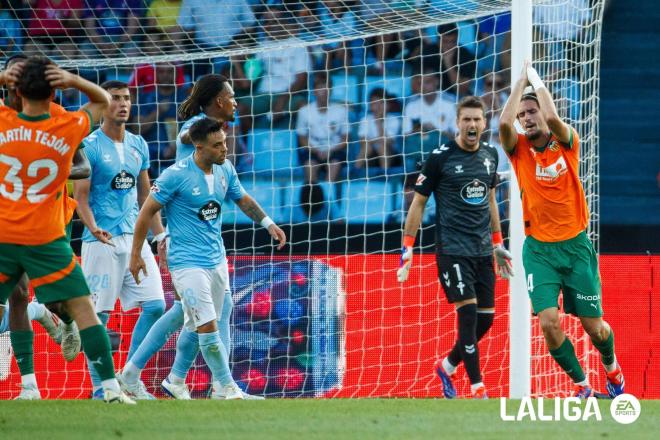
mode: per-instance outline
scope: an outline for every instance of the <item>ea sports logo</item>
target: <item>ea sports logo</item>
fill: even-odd
[[[636,421],[641,412],[641,406],[637,398],[630,394],[621,394],[613,399],[611,403],[610,410],[612,416],[616,422],[623,424],[630,424]]]

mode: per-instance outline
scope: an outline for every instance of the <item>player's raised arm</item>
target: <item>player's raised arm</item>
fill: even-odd
[[[152,195],[149,195],[140,210],[135,226],[129,266],[129,270],[133,276],[137,284],[140,284],[139,274],[141,270],[147,277],[146,265],[141,255],[141,250],[148,231],[156,215],[161,210],[162,205],[156,201]]]
[[[534,68],[529,64],[527,67],[527,75],[529,82],[533,87],[537,97],[540,109],[547,124],[551,132],[564,144],[569,144],[571,137],[571,127],[563,122],[558,113],[552,97],[549,91]]]
[[[516,129],[514,125],[517,117],[518,108],[526,86],[528,85],[527,71],[528,61],[525,61],[524,65],[520,76],[512,88],[511,93],[501,113],[499,124],[499,132],[500,142],[505,151],[512,152],[518,140]]]
[[[46,78],[50,83],[51,87],[61,89],[74,88],[85,94],[90,101],[81,108],[88,111],[92,119],[92,125],[98,123],[104,111],[110,104],[111,99],[109,93],[97,85],[79,76],[64,70],[52,63],[46,70]]]
[[[263,210],[255,200],[250,195],[246,194],[236,202],[237,206],[252,220],[267,229],[272,238],[279,242],[277,249],[281,250],[286,243],[286,235]]]

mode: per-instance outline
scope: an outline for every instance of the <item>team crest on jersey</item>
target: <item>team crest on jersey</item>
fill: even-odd
[[[567,172],[568,168],[564,157],[562,155],[557,161],[550,165],[545,167],[541,166],[537,161],[536,165],[536,180],[545,181],[554,181]]]
[[[128,191],[135,187],[136,182],[136,178],[130,173],[122,169],[117,175],[112,178],[111,183],[111,189],[118,191]]]
[[[489,174],[489,176],[491,172],[490,167],[495,164],[488,158],[484,158],[486,159],[483,162],[483,163],[487,170],[487,174]]]
[[[221,207],[216,201],[210,201],[201,207],[198,213],[198,218],[203,221],[208,222],[216,220],[219,216]]]
[[[488,188],[486,184],[478,179],[474,179],[474,180],[464,186],[461,190],[461,198],[467,203],[473,205],[480,205],[486,200],[488,192]]]
[[[555,152],[559,151],[559,146],[556,141],[552,140],[548,145],[548,147],[547,147],[550,151]]]
[[[420,173],[416,181],[416,185],[421,185],[425,181],[427,177],[423,174]]]
[[[222,175],[220,177],[222,187],[225,192],[227,188],[227,184],[226,179],[224,175]]]

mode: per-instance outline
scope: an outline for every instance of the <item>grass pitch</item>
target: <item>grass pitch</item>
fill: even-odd
[[[68,439],[136,439],[141,440],[180,439],[305,439],[395,439],[440,438],[518,439],[612,438],[637,439],[656,438],[660,429],[660,401],[641,401],[642,412],[638,420],[630,425],[617,424],[610,416],[609,401],[602,401],[599,406],[603,418],[600,422],[593,419],[586,422],[505,422],[500,419],[500,400],[495,398],[487,401],[411,399],[352,399],[318,400],[310,399],[288,400],[273,399],[265,401],[196,401],[186,402],[167,400],[140,403],[136,406],[107,405],[101,402],[83,401],[0,402],[0,438],[9,440]],[[508,414],[516,414],[518,401],[509,401]]]

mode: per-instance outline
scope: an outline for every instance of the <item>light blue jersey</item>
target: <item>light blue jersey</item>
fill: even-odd
[[[199,120],[207,117],[205,113],[202,112],[197,115],[192,117],[185,122],[182,127],[176,139],[176,155],[175,159],[178,162],[188,157],[193,153],[195,149],[193,144],[185,144],[181,142],[181,135],[187,133],[190,128],[195,122]]]
[[[146,141],[140,136],[125,132],[124,143],[116,143],[111,139],[99,128],[84,139],[85,151],[91,165],[89,204],[98,227],[109,232],[114,236],[133,233],[139,209],[138,204],[136,187],[140,171],[149,169],[149,151]],[[82,239],[87,242],[96,241],[96,239],[86,227]]]
[[[193,268],[213,269],[225,259],[225,252],[221,234],[221,211],[223,203],[227,197],[235,201],[241,199],[245,194],[233,165],[227,160],[221,165],[213,165],[213,174],[207,175],[195,164],[192,154],[165,170],[152,186],[152,197],[164,207],[167,218],[168,229],[171,241],[167,259],[170,269]]]

